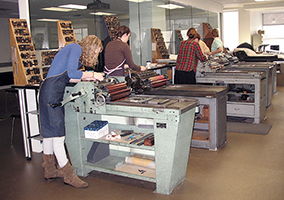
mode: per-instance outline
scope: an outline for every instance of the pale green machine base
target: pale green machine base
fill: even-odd
[[[177,186],[185,180],[194,120],[196,106],[198,106],[198,100],[184,97],[163,97],[147,96],[143,95],[139,97],[141,101],[133,102],[137,100],[135,96],[116,102],[110,102],[100,105],[96,102],[97,84],[90,82],[81,82],[73,86],[66,87],[66,95],[67,99],[70,94],[80,92],[80,96],[69,99],[74,101],[65,104],[66,142],[69,155],[76,174],[80,176],[86,176],[93,170],[132,178],[156,183],[156,193],[165,194],[169,195]],[[132,130],[136,132],[147,133],[154,133],[155,141],[155,146],[148,146],[114,142],[114,141],[96,139],[88,139],[84,137],[84,127],[95,120],[101,120],[103,116],[120,116],[132,118],[144,118],[153,120],[153,125],[149,127],[127,124],[109,123],[109,129],[124,130]],[[126,156],[132,155],[134,150],[139,150],[152,153],[155,157],[156,167],[156,178],[114,170],[124,162]],[[94,142],[103,145],[108,152],[104,152],[106,156],[94,163],[87,162],[87,157]],[[109,149],[110,144],[131,149],[128,151]],[[155,101],[166,102],[162,104]]]

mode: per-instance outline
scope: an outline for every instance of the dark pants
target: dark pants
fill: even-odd
[[[175,71],[174,82],[176,84],[196,84],[196,81],[195,72],[192,70],[188,72],[186,71],[181,71],[177,70]]]

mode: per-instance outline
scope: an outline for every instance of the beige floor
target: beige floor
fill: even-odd
[[[228,133],[228,142],[225,147],[218,151],[214,152],[202,149],[191,148],[191,154],[189,160],[186,180],[174,190],[172,194],[168,196],[153,193],[154,185],[138,182],[134,183],[110,176],[106,177],[93,174],[84,179],[89,183],[89,187],[85,189],[77,189],[64,185],[62,180],[58,179],[47,183],[43,178],[43,170],[41,166],[42,158],[41,154],[34,153],[31,161],[27,161],[24,156],[23,147],[21,136],[21,130],[20,121],[16,121],[16,133],[13,146],[10,145],[10,134],[11,120],[9,116],[17,111],[13,96],[8,96],[9,100],[9,107],[7,112],[1,107],[1,118],[7,118],[0,122],[1,129],[0,152],[0,175],[1,179],[0,184],[0,199],[36,199],[63,199],[99,199],[109,200],[124,199],[163,199],[168,200],[172,199],[215,200],[280,200],[284,199],[284,100],[284,87],[278,87],[276,93],[273,97],[272,104],[267,110],[267,118],[263,123],[273,124],[273,126],[268,135],[241,134],[239,133]],[[0,103],[4,106],[4,91],[0,90],[1,99]]]

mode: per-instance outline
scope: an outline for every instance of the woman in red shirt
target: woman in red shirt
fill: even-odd
[[[197,34],[197,32],[194,28],[190,28],[187,33],[188,38],[187,40],[182,42],[180,46],[178,55],[177,59],[177,63],[175,73],[174,80],[175,84],[196,84],[196,80],[195,75],[198,60],[205,61],[206,61],[206,57],[203,54],[198,43],[199,42],[194,41]]]

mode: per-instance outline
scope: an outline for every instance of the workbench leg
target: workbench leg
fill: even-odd
[[[194,118],[195,113],[195,109],[191,109],[190,111],[183,113],[177,121],[171,120],[160,121],[155,121],[155,126],[154,130],[155,138],[156,180],[156,192],[161,194],[165,194],[169,195],[177,186],[185,180],[186,173],[189,154],[192,134]],[[157,124],[162,123],[166,124],[166,128],[158,128]]]

